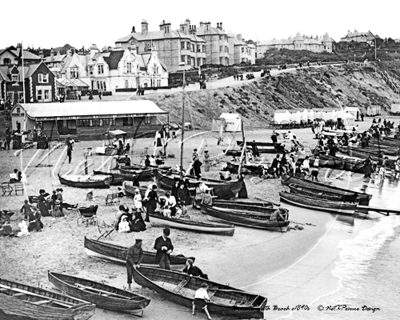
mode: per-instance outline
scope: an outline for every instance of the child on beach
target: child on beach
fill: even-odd
[[[206,283],[202,283],[201,287],[195,292],[194,300],[192,306],[192,314],[195,315],[196,306],[197,307],[203,309],[210,320],[212,319],[208,311],[207,306],[207,302],[211,301],[208,295],[207,288],[208,290],[208,286]]]

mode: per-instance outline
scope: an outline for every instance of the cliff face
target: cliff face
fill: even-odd
[[[240,86],[223,88],[212,90],[192,91],[186,92],[185,119],[193,124],[195,128],[207,130],[211,128],[212,119],[217,117],[223,112],[235,112],[241,114],[246,126],[257,127],[267,127],[273,119],[275,109],[338,107],[338,105],[359,107],[364,113],[368,106],[381,106],[383,115],[387,113],[392,103],[400,103],[400,95],[393,90],[393,84],[389,86],[381,68],[370,65],[343,65],[299,70],[280,74],[269,79],[263,78]],[[169,93],[159,94],[155,93],[139,97],[153,101],[163,109],[170,111],[170,120],[180,123],[182,106],[182,93]],[[400,86],[400,81],[396,74],[388,70],[391,81]]]

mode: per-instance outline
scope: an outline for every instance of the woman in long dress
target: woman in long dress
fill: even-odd
[[[205,172],[209,172],[210,168],[210,156],[207,149],[206,151],[205,149],[203,159],[204,166],[204,170]]]
[[[50,214],[47,205],[47,199],[46,199],[48,195],[46,195],[45,190],[41,189],[39,190],[38,203],[38,207],[42,216],[50,216]]]

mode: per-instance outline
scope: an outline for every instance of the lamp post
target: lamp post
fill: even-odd
[[[183,147],[184,135],[185,125],[184,121],[185,121],[184,115],[185,107],[185,66],[186,66],[185,62],[182,62],[178,64],[180,65],[178,66],[183,67],[183,75],[182,94],[182,116],[181,123],[182,127],[181,140],[181,145],[180,164],[180,175],[182,179],[183,177]]]

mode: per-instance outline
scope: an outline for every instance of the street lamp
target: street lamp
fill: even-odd
[[[185,121],[184,117],[185,105],[185,66],[186,66],[185,62],[180,62],[178,66],[183,68],[183,74],[182,93],[183,93],[182,98],[182,116],[181,123],[182,127],[181,140],[181,145],[180,164],[180,175],[182,179],[183,177],[183,149],[184,133],[185,125],[184,121]]]

